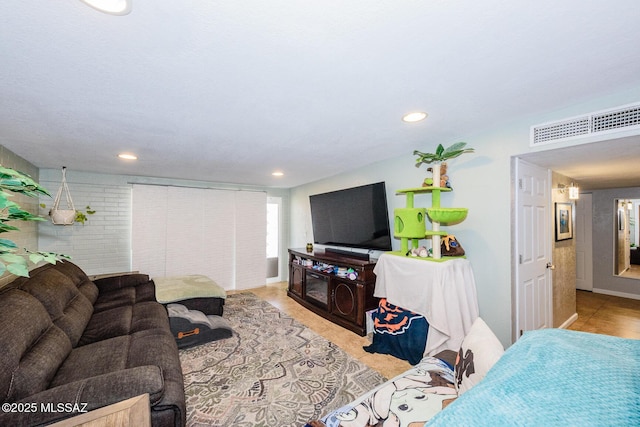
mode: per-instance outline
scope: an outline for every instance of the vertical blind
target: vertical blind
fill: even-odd
[[[132,207],[132,263],[134,269],[154,277],[199,274],[208,276],[225,289],[245,289],[265,285],[266,276],[266,193],[260,192],[177,187],[134,184]]]

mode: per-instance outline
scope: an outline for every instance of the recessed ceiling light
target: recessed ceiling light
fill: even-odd
[[[274,176],[279,177],[284,175],[284,173],[280,171],[275,171],[271,174]]]
[[[413,112],[405,115],[402,119],[405,122],[411,122],[409,123],[420,121],[426,118],[427,117],[427,113],[423,112]]]
[[[121,153],[117,155],[119,158],[127,160],[137,160],[138,158],[136,155],[128,153]]]
[[[131,4],[132,0],[80,0],[93,8],[102,12],[114,15],[125,15],[131,12]]]

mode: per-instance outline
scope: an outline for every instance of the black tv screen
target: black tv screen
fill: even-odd
[[[310,202],[314,240],[315,244],[342,246],[387,251],[391,250],[391,238],[387,205],[385,183],[377,183],[309,196]]]

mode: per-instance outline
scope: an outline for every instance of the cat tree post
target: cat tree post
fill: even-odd
[[[441,252],[440,235],[436,233],[431,236],[432,244],[432,257],[435,259],[441,259]],[[433,174],[433,186],[439,188],[441,179],[441,163],[435,163],[432,168]],[[432,193],[432,207],[439,208],[440,206],[440,191],[435,189]],[[440,232],[440,222],[432,221],[432,230],[435,232]]]

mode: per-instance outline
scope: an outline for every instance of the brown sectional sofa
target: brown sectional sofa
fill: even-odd
[[[19,278],[0,289],[0,399],[4,404],[0,413],[0,425],[23,426],[42,425],[75,415],[68,408],[91,410],[145,393],[150,395],[152,426],[184,426],[186,413],[183,380],[177,346],[171,332],[165,307],[155,301],[155,284],[145,274],[130,274],[91,281],[81,269],[72,263],[66,261],[52,265],[48,264],[33,270],[28,278]],[[52,410],[63,407],[62,411]]]

